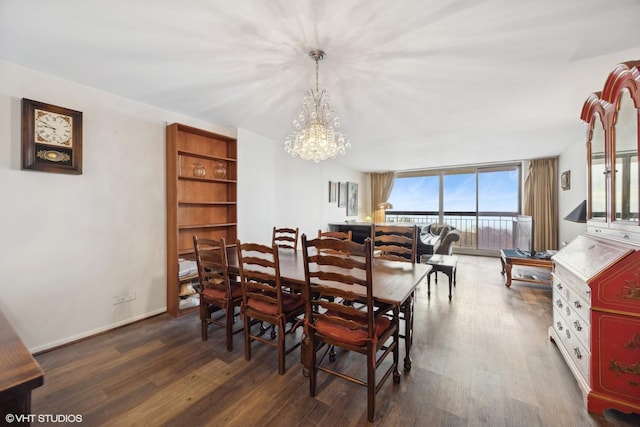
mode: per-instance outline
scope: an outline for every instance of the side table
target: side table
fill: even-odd
[[[456,282],[457,256],[451,255],[434,255],[427,260],[427,264],[431,265],[432,269],[428,274],[427,278],[428,290],[428,297],[430,297],[430,282],[431,274],[435,273],[435,282],[437,285],[437,272],[441,272],[448,276],[449,282],[449,300],[452,300],[452,285],[455,286]]]

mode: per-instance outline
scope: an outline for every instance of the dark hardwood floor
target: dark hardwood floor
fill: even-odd
[[[254,343],[252,361],[244,361],[242,334],[235,335],[233,353],[225,350],[223,330],[212,326],[209,341],[201,342],[198,314],[194,313],[177,319],[160,315],[35,357],[45,371],[45,384],[33,392],[32,414],[81,414],[85,425],[131,426],[135,425],[322,426],[366,426],[366,389],[339,379],[319,373],[318,396],[309,397],[308,380],[302,376],[298,350],[287,357],[287,374],[278,376],[276,349]],[[376,424],[387,426],[603,426],[611,425],[602,417],[587,413],[577,384],[554,344],[548,338],[547,329],[552,321],[551,288],[515,281],[510,289],[505,287],[498,258],[459,256],[457,286],[449,303],[446,276],[440,274],[437,287],[432,281],[431,299],[426,296],[426,282],[418,288],[415,310],[415,330],[412,371],[403,375],[400,385],[388,380],[377,396]],[[337,362],[357,370],[363,367],[358,356],[339,353]]]

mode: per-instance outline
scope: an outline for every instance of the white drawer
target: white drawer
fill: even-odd
[[[570,330],[572,334],[576,336],[582,343],[585,348],[590,349],[590,322],[581,317],[577,310],[584,310],[584,305],[578,304],[581,308],[576,308],[576,304],[571,302],[564,297],[565,293],[571,298],[573,296],[574,301],[577,299],[571,291],[566,292],[558,292],[556,286],[558,284],[554,284],[553,300],[554,312],[554,316],[556,315],[555,311],[558,311],[563,320],[564,326]],[[556,321],[554,317],[554,323]]]
[[[579,297],[587,302],[591,306],[591,294],[590,287],[583,281],[561,265],[555,263],[553,272],[554,280],[560,281],[565,288],[569,288]]]
[[[571,360],[578,368],[581,374],[588,384],[590,380],[590,352],[582,343],[574,332],[575,329],[567,322],[560,310],[554,309],[553,316],[553,326],[561,341],[558,345],[563,345]]]
[[[586,300],[576,293],[575,293],[573,289],[567,286],[556,277],[554,277],[553,289],[554,291],[554,301],[556,296],[557,295],[561,295],[566,302],[573,310],[576,314],[582,318],[584,324],[590,325],[590,302]]]

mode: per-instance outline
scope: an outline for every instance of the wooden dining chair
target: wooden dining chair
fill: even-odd
[[[374,253],[381,258],[390,260],[415,263],[417,260],[417,228],[415,225],[409,226],[385,226],[373,224],[372,229],[372,236]]]
[[[398,306],[390,306],[384,311],[374,304],[372,288],[372,259],[371,242],[368,237],[364,244],[336,239],[319,239],[307,240],[303,233],[302,240],[306,284],[303,290],[305,301],[305,331],[303,353],[303,362],[309,372],[310,396],[316,396],[317,375],[320,371],[336,376],[367,388],[367,418],[373,423],[375,416],[375,394],[392,373],[395,384],[401,382],[398,367],[399,353]],[[366,360],[366,379],[352,373],[353,366],[343,370],[331,365],[333,359],[325,360],[335,347],[364,355]],[[390,353],[394,360],[388,365],[377,381],[377,370]],[[352,304],[343,304],[348,300]]]
[[[232,281],[229,275],[226,251],[226,244],[224,238],[217,240],[199,238],[194,235],[193,239],[200,287],[199,293],[200,303],[201,336],[203,341],[208,340],[208,325],[213,324],[223,327],[226,332],[226,346],[228,351],[233,351],[233,334],[242,330],[240,328],[234,332],[233,328],[236,318],[239,314],[239,309],[236,313],[235,307],[240,307],[242,300],[241,286],[236,280]],[[213,318],[213,312],[221,311]]]
[[[406,226],[385,226],[373,224],[372,229],[372,235],[374,242],[374,252],[378,258],[394,261],[416,263],[418,250],[418,230],[416,225]],[[414,303],[414,296],[412,295],[400,308],[400,320],[404,321],[404,332],[401,336],[409,347],[412,343]],[[411,314],[408,323],[405,314],[409,310]]]
[[[352,231],[350,230],[344,232],[340,231],[322,231],[320,228],[318,231],[318,238],[331,238],[343,240],[347,240],[351,241],[352,239]]]
[[[339,231],[327,231],[323,232],[322,230],[318,230],[318,238],[335,239],[351,241],[352,239],[352,232],[353,231],[349,230],[345,232]],[[327,252],[331,252],[331,250],[327,250]]]
[[[272,245],[275,245],[281,248],[297,250],[298,244],[299,228],[279,228],[273,227],[272,240]]]
[[[281,376],[285,371],[285,356],[300,346],[300,340],[287,347],[286,342],[286,337],[295,333],[297,328],[302,325],[304,310],[304,300],[301,293],[292,293],[281,285],[279,258],[277,245],[267,246],[255,243],[242,243],[238,239],[237,244],[238,262],[242,292],[242,309],[245,326],[244,330],[245,344],[245,360],[251,360],[251,345],[254,340],[278,348],[278,371]],[[265,337],[265,329],[261,326],[259,332],[255,334],[251,331],[253,320],[272,325],[276,331],[276,341],[270,340]]]

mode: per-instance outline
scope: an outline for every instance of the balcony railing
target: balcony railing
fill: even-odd
[[[479,215],[472,212],[445,212],[441,222],[437,212],[393,211],[386,211],[386,222],[406,222],[419,224],[443,223],[458,229],[461,235],[460,241],[456,242],[455,246],[472,250],[498,250],[502,248],[511,248],[513,244],[513,224],[517,215],[508,213],[494,213]]]

